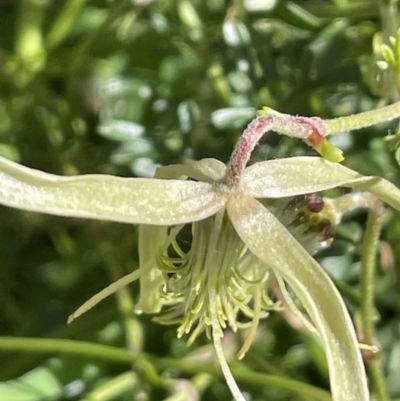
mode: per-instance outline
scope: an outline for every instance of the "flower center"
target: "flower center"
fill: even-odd
[[[193,341],[200,332],[204,330],[211,338],[211,329],[215,330],[212,321],[212,316],[218,316],[219,330],[222,337],[222,331],[228,325],[234,330],[258,324],[259,319],[267,315],[267,310],[274,308],[274,304],[267,295],[265,282],[268,278],[268,270],[265,265],[252,255],[236,233],[227,215],[222,211],[216,215],[201,221],[192,224],[192,242],[189,252],[184,252],[178,243],[177,236],[184,226],[177,226],[171,229],[166,245],[159,254],[157,260],[159,266],[166,276],[166,284],[162,296],[168,306],[156,320],[165,324],[174,324],[179,323],[178,336],[180,337],[191,332],[189,343]]]

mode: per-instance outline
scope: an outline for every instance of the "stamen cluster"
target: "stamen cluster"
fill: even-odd
[[[189,343],[193,342],[199,333],[206,329],[207,336],[211,338],[211,308],[216,310],[221,331],[229,325],[233,331],[258,325],[259,320],[267,316],[269,310],[278,307],[269,297],[267,291],[268,286],[269,270],[258,258],[254,257],[237,234],[228,216],[223,213],[192,224],[192,243],[189,251],[184,252],[178,242],[177,236],[184,226],[177,226],[171,229],[165,245],[160,251],[157,258],[158,267],[164,272],[165,285],[161,295],[167,305],[162,314],[155,319],[159,322],[165,324],[174,324],[179,323],[178,336],[180,337],[191,332]],[[211,304],[208,294],[210,285],[216,291],[216,304]],[[210,242],[214,230],[220,231],[216,241]],[[218,230],[220,219],[222,224]]]

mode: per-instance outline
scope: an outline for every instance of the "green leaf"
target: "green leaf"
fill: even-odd
[[[17,380],[0,383],[0,391],[1,399],[5,401],[42,401],[45,399],[56,399],[62,394],[62,387],[52,372],[47,367],[40,366],[22,376]]]

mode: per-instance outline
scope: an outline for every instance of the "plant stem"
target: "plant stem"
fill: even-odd
[[[317,145],[323,140],[326,135],[326,128],[323,120],[317,117],[308,117],[294,116],[277,112],[269,108],[264,108],[255,119],[250,122],[239,139],[233,151],[227,167],[226,183],[229,188],[234,188],[239,184],[242,173],[248,162],[252,152],[264,134],[272,130],[280,134],[307,140],[311,143],[310,139],[314,136],[312,146]]]
[[[332,401],[330,393],[326,391],[308,384],[276,375],[266,374],[250,371],[238,362],[237,364],[232,364],[231,369],[235,379],[244,383],[258,387],[263,386],[273,386],[287,390],[299,395],[323,401]],[[216,374],[216,373],[220,374],[220,370],[212,365],[204,365],[197,363],[188,362],[185,358],[180,360],[169,358],[152,358],[152,361],[160,368],[169,368],[173,367],[188,373],[197,373],[200,371]]]
[[[94,358],[101,359],[105,361],[128,364],[132,363],[140,358],[144,358],[148,360],[160,370],[173,368],[189,374],[208,373],[218,377],[221,373],[220,368],[214,364],[204,364],[197,361],[191,361],[187,358],[180,359],[156,357],[143,353],[137,354],[133,354],[127,350],[105,345],[94,344],[87,342],[59,339],[10,337],[0,337],[0,350],[9,352],[14,351],[20,351],[43,354],[48,353],[59,353],[78,356],[88,358]],[[243,383],[257,387],[270,385],[309,398],[322,401],[332,401],[331,397],[329,392],[301,382],[274,375],[268,375],[247,370],[240,363],[238,367],[233,367],[232,371],[235,377]]]
[[[0,337],[0,350],[5,351],[19,351],[44,354],[45,353],[58,353],[79,356],[87,358],[96,358],[111,362],[128,363],[134,362],[140,356],[131,353],[124,349],[120,349],[115,347],[104,345],[95,344],[87,342],[62,339],[36,338],[12,337]]]
[[[374,300],[375,264],[379,236],[381,228],[383,212],[383,208],[380,202],[376,201],[369,211],[363,246],[362,261],[362,265],[361,288],[362,292],[361,297],[361,314],[363,342],[369,345],[373,345],[375,336],[374,323],[375,318],[374,313],[375,309]],[[368,365],[373,383],[373,387],[377,401],[388,401],[390,400],[385,383],[384,376],[382,370],[380,358],[373,357],[368,363]]]
[[[348,213],[358,208],[364,208],[368,209],[368,216],[362,250],[362,257],[361,262],[362,266],[361,285],[361,313],[362,331],[361,336],[362,342],[368,345],[373,346],[375,338],[375,331],[374,322],[376,317],[374,299],[375,263],[383,216],[383,207],[379,200],[372,194],[366,192],[364,193],[355,193],[349,194],[337,199],[329,201],[333,207],[332,209],[336,222],[339,223],[344,214]],[[377,401],[389,401],[390,399],[386,388],[384,376],[381,365],[381,361],[377,355],[373,355],[371,359],[367,361],[368,367],[373,384],[373,388]]]
[[[332,161],[339,161],[343,160],[340,150],[328,143],[324,138],[329,135],[339,132],[357,129],[392,120],[400,117],[400,101],[385,107],[349,116],[326,120],[323,120],[318,117],[308,117],[294,116],[277,112],[267,107],[263,108],[255,119],[250,122],[239,139],[229,161],[227,168],[226,183],[229,188],[235,188],[239,184],[243,170],[246,166],[255,147],[266,132],[272,130],[278,133],[292,137],[300,138],[313,147],[324,157]]]
[[[326,120],[324,120],[327,130],[327,135],[331,135],[340,132],[358,129],[366,127],[395,119],[400,117],[400,101],[397,102],[385,107],[349,116]]]

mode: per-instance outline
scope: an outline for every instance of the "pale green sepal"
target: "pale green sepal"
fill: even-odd
[[[156,259],[161,247],[164,245],[167,238],[167,227],[163,226],[159,227],[144,225],[139,225],[139,259],[141,275],[140,276],[140,296],[135,308],[136,313],[146,313],[150,314],[160,312],[162,306],[162,302],[160,296],[160,289],[164,282],[163,276],[161,271],[157,266]]]
[[[245,192],[257,198],[276,198],[293,196],[330,189],[340,186],[354,188],[370,192],[377,196],[380,200],[400,211],[400,189],[383,178],[375,176],[364,176],[355,171],[340,164],[331,162],[323,158],[313,157],[295,157],[293,158],[274,160],[258,163],[245,169],[243,176],[243,187]]]
[[[325,190],[340,186],[346,186],[357,183],[359,181],[365,181],[365,177],[360,174],[337,163],[331,162],[323,158],[315,157],[292,157],[294,158],[278,159],[257,163],[245,169],[242,179],[243,191],[257,198],[277,198],[293,196]]]
[[[209,158],[198,161],[190,161],[183,164],[178,164],[159,167],[157,170],[156,177],[168,179],[175,178],[184,178],[189,177],[196,180],[210,183],[222,181],[225,177],[226,171],[226,165],[217,159]]]
[[[71,177],[61,177],[28,168],[0,157],[0,204],[24,210],[66,216],[104,220],[128,223],[137,223],[157,225],[171,225],[201,220],[214,214],[224,206],[225,198],[214,191],[213,186],[207,183],[201,182],[136,178],[125,178],[102,175],[91,175]]]
[[[291,287],[303,305],[319,333],[324,346],[329,370],[332,396],[334,401],[370,401],[369,396],[366,375],[354,328],[346,307],[340,295],[331,280],[321,267],[300,245],[290,234],[277,218],[255,199],[244,195],[229,199],[227,206],[227,211],[236,230],[241,238],[253,254],[273,269],[277,271]]]
[[[146,225],[140,225],[139,230],[139,257],[140,269],[142,272],[140,282],[140,296],[134,311],[138,313],[157,313],[161,310],[162,302],[159,296],[160,292],[160,288],[164,282],[163,276],[161,271],[157,266],[157,255],[164,244],[167,237],[167,227]],[[205,181],[213,182],[224,177],[226,170],[226,166],[221,162],[215,159],[204,159],[197,162],[192,161],[182,164],[177,164],[158,167],[154,177],[166,179],[186,179],[189,177]]]

